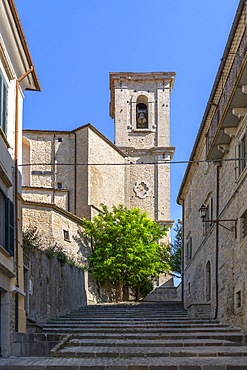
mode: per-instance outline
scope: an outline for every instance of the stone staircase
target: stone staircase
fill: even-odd
[[[88,306],[45,324],[42,332],[47,335],[58,335],[63,338],[51,351],[51,357],[43,359],[43,366],[40,358],[18,359],[19,364],[25,364],[24,369],[74,369],[79,370],[100,369],[139,370],[159,370],[163,369],[176,370],[218,370],[247,369],[247,356],[246,335],[242,333],[240,329],[232,328],[212,320],[193,320],[188,317],[181,304],[176,302],[164,303],[142,303],[110,305],[103,305]],[[16,369],[14,360],[9,364],[14,367],[4,367],[4,370]]]

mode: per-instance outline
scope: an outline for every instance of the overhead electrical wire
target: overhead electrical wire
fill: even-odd
[[[56,162],[48,163],[43,162],[24,164],[18,164],[17,167],[38,166],[46,166],[50,165],[50,166],[54,165],[59,166],[121,166],[142,165],[162,165],[166,164],[170,165],[179,164],[189,164],[210,163],[214,163],[216,164],[220,162],[226,162],[237,161],[235,162],[243,161],[247,161],[247,157],[243,158],[230,158],[215,160],[183,160],[177,161],[159,160],[159,162],[138,162],[132,163],[134,162],[116,163],[63,163],[65,162],[60,163]]]

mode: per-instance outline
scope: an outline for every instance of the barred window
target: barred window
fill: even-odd
[[[64,240],[66,241],[70,241],[70,235],[69,230],[67,230],[63,229]]]

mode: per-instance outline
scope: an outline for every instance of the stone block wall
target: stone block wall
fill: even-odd
[[[125,204],[125,167],[126,160],[124,154],[120,152],[114,147],[99,137],[93,130],[89,130],[89,153],[88,162],[95,164],[88,167],[89,169],[88,203],[100,209],[100,203],[104,203],[110,207],[114,205]]]
[[[75,309],[87,305],[87,300],[85,288],[84,271],[66,263],[62,263],[56,258],[48,258],[43,251],[36,250],[28,252],[28,256],[30,259],[30,270],[27,271],[28,277],[26,277],[29,286],[28,295],[28,303],[27,312],[28,318],[34,321],[38,324],[41,324],[51,319],[67,313]]]
[[[66,212],[62,212],[59,208],[51,206],[47,204],[39,204],[38,206],[34,203],[25,203],[23,209],[23,228],[24,230],[31,226],[36,226],[38,234],[41,238],[41,248],[45,249],[56,245],[58,247],[70,258],[79,263],[86,263],[86,258],[89,252],[88,248],[84,242],[81,227],[81,220]],[[39,220],[39,222],[35,222],[35,220]]]
[[[218,227],[218,253],[217,249],[217,229],[215,221],[210,225],[207,231],[203,230],[202,223],[199,212],[200,206],[204,203],[208,205],[212,197],[212,212],[210,218],[216,219],[217,186],[216,182],[217,176],[217,165],[204,163],[193,164],[184,191],[185,198],[184,203],[184,261],[185,265],[184,276],[184,298],[185,306],[192,304],[210,304],[211,310],[211,317],[217,316],[222,321],[247,329],[246,288],[246,275],[247,263],[246,252],[247,240],[241,236],[242,221],[241,217],[247,208],[247,166],[240,177],[236,179],[236,161],[227,159],[235,158],[235,148],[246,129],[247,117],[240,123],[236,136],[232,138],[229,148],[229,152],[223,157],[224,161],[219,166],[219,220],[236,220],[236,233],[234,221],[220,221]],[[201,149],[201,159],[205,159],[205,145]],[[237,305],[238,295],[242,296],[239,308]],[[191,256],[188,250],[191,239]],[[210,263],[210,271],[207,271],[207,263]]]

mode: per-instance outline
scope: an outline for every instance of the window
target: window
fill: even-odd
[[[236,179],[241,175],[245,168],[247,164],[247,134],[245,133],[244,135],[238,143],[235,148],[235,159],[236,157],[235,167]]]
[[[241,230],[241,239],[245,238],[247,235],[247,209],[243,214],[240,219],[241,225],[240,224]]]
[[[139,129],[147,129],[148,127],[148,101],[146,96],[141,95],[137,98],[136,107],[136,128]]]
[[[192,236],[190,236],[186,243],[186,257],[187,263],[192,257]]]
[[[212,226],[213,214],[213,199],[211,196],[207,202],[206,201],[207,207],[206,216],[203,224],[204,228],[204,233],[206,233],[208,229]]]
[[[62,182],[58,182],[57,184],[57,188],[60,189],[62,189]]]
[[[58,142],[62,142],[63,140],[60,136],[58,139]]]
[[[70,235],[69,230],[67,230],[63,229],[64,240],[66,241],[70,241]]]
[[[6,135],[7,129],[7,86],[1,73],[0,74],[0,127]]]
[[[240,289],[237,293],[236,291],[236,308],[240,308],[242,306],[242,302],[241,291]]]
[[[5,249],[13,256],[14,254],[14,205],[4,194],[0,189],[0,245]]]
[[[207,302],[211,300],[211,265],[209,261],[208,261],[206,265],[206,300]]]

